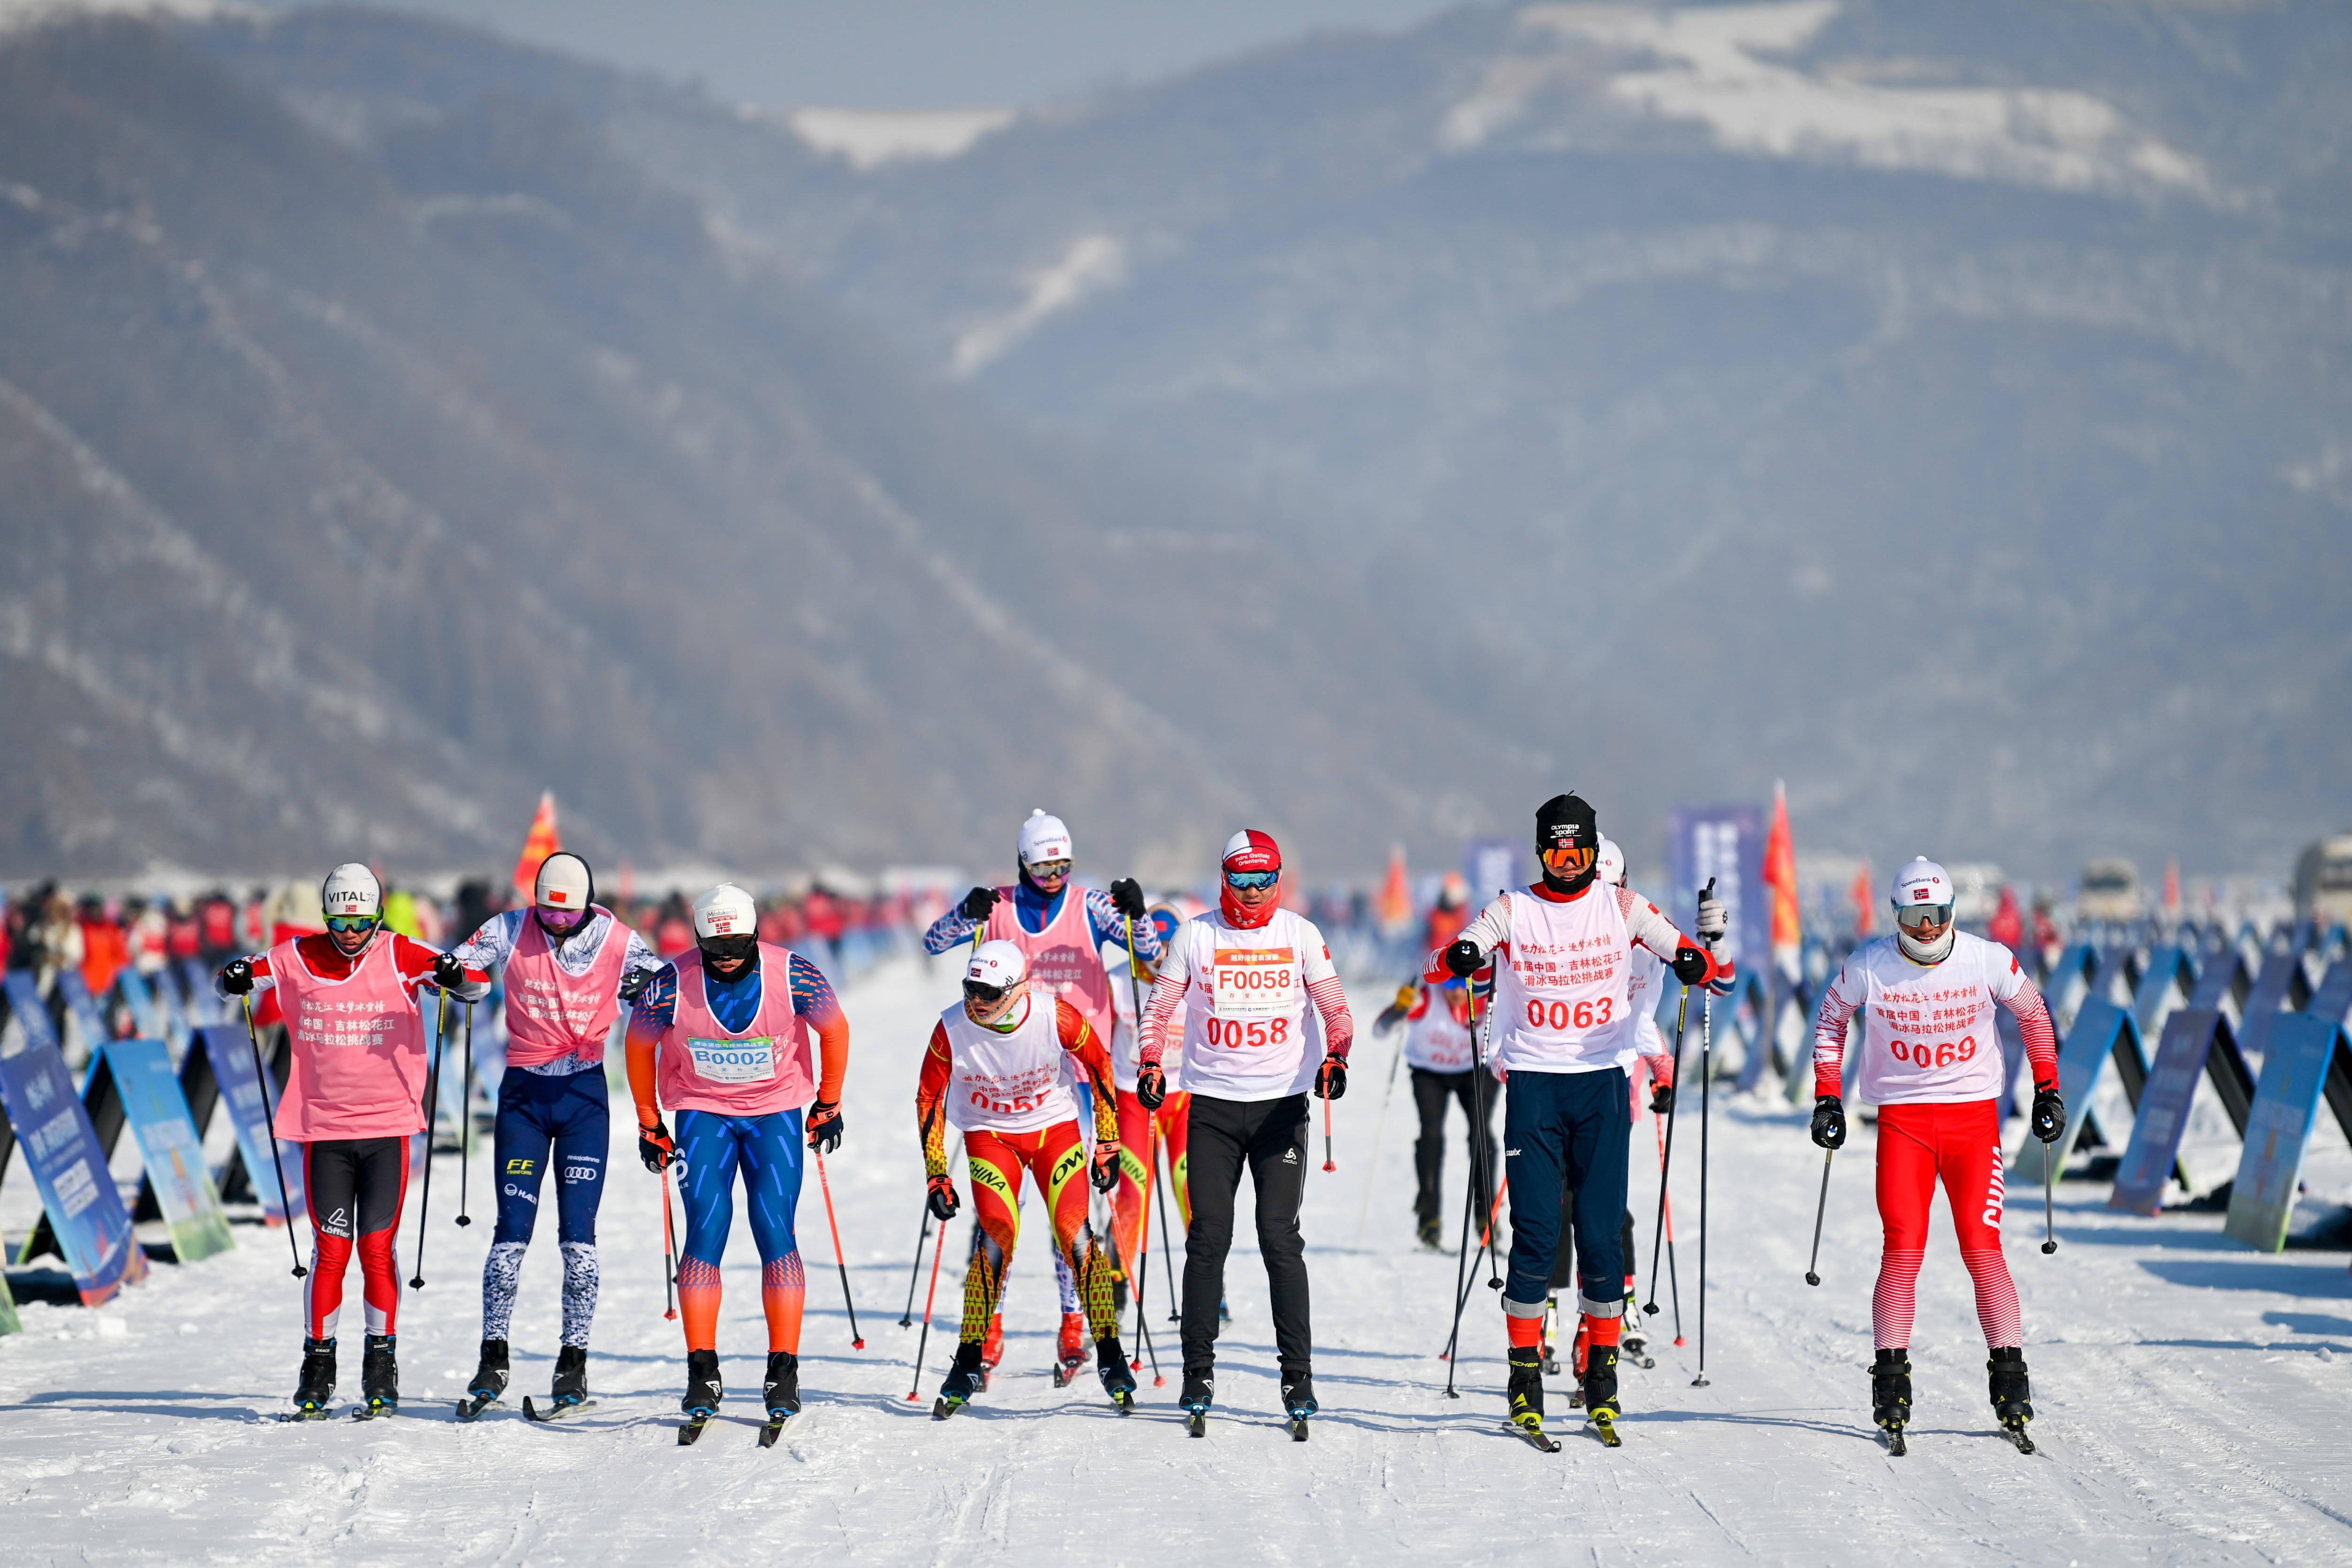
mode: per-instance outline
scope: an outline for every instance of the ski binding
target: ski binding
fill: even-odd
[[[1544,1432],[1540,1417],[1530,1415],[1512,1420],[1512,1429],[1544,1453],[1559,1453],[1563,1446],[1559,1439],[1550,1437]]]
[[[528,1419],[543,1424],[594,1410],[597,1406],[595,1400],[552,1401],[543,1409],[535,1405],[530,1397],[527,1395],[522,1399],[522,1411]]]
[[[460,1422],[474,1422],[488,1407],[499,1401],[499,1394],[491,1392],[470,1393],[457,1403],[456,1414]]]

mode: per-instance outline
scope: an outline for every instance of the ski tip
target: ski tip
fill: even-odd
[[[1194,1438],[1201,1438],[1205,1436],[1207,1419],[1206,1412],[1196,1411],[1189,1414],[1187,1420],[1187,1427],[1189,1436]]]
[[[758,1447],[763,1449],[772,1447],[777,1441],[784,1426],[784,1422],[772,1420],[761,1426],[758,1439]]]
[[[1293,1441],[1301,1443],[1308,1441],[1308,1425],[1304,1419],[1293,1421],[1290,1426],[1290,1435]]]

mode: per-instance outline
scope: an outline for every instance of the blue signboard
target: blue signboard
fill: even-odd
[[[2144,1058],[2137,1025],[2131,1013],[2105,995],[2095,994],[2084,1002],[2059,1050],[2060,1091],[2068,1109],[2066,1128],[2048,1157],[2061,1167],[2073,1150],[2090,1114],[2091,1094],[2109,1060],[2127,1056],[2137,1071],[2131,1078],[2144,1078]],[[2028,1137],[2009,1170],[2009,1181],[2038,1181],[2041,1174],[2039,1159],[2029,1168],[2025,1153],[2034,1142]]]
[[[90,1121],[78,1095],[29,971],[8,973],[5,983],[15,1026],[0,1036],[0,1098],[19,1143],[24,1147],[47,1215],[84,1303],[94,1306],[112,1296],[122,1284],[142,1279],[147,1266]]]
[[[2278,1016],[2273,1023],[2225,1226],[2225,1234],[2262,1251],[2275,1252],[2284,1247],[2295,1201],[2305,1152],[2315,1129],[2320,1104],[2335,1079],[2339,1100],[2352,1097],[2352,1048],[2341,1019],[2300,1012]],[[2349,1106],[2337,1104],[2338,1123],[2347,1123]]]
[[[1516,840],[1490,838],[1473,841],[1465,854],[1464,871],[1470,891],[1470,906],[1474,911],[1483,909],[1498,892],[1524,885],[1518,872],[1520,847]]]
[[[2198,1082],[2206,1072],[2217,1037],[2231,1035],[2227,1020],[2217,1008],[2189,1007],[2176,1011],[2167,1018],[2153,1063],[2137,1108],[2130,1138],[2107,1206],[2120,1211],[2152,1215],[2158,1214],[2165,1187],[2176,1166]]]
[[[249,1183],[269,1223],[284,1223],[289,1212],[302,1213],[305,1198],[299,1146],[274,1157],[268,1118],[282,1089],[273,1080],[267,1096],[256,1072],[254,1046],[240,1026],[215,1024],[204,1026],[197,1032],[230,1117],[237,1148]]]
[[[101,1008],[90,993],[79,970],[66,967],[58,972],[56,982],[58,991],[65,999],[68,1011],[83,1038],[83,1044],[93,1056],[111,1035]]]
[[[202,1150],[201,1141],[165,1045],[158,1039],[110,1041],[103,1049],[145,1166],[146,1177],[172,1234],[175,1257],[184,1264],[232,1247],[235,1244]]]
[[[190,1026],[231,1021],[234,1014],[213,990],[213,975],[195,958],[181,960],[178,973]]]
[[[1760,973],[1770,961],[1770,894],[1762,882],[1764,838],[1762,809],[1752,805],[1705,807],[1677,807],[1671,814],[1669,854],[1672,885],[1664,909],[1685,933],[1693,930],[1697,893],[1712,879],[1716,897],[1725,904],[1729,921],[1729,949],[1738,965]]]

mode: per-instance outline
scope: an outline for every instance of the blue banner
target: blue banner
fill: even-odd
[[[82,1037],[82,1044],[93,1058],[111,1035],[102,1009],[91,994],[79,969],[68,967],[58,971],[56,981],[57,989],[66,1001],[68,1013]]]
[[[1464,871],[1470,891],[1470,907],[1475,916],[1502,890],[1526,885],[1518,872],[1520,846],[1517,841],[1500,838],[1473,840],[1465,854]]]
[[[2160,1210],[2165,1187],[2176,1166],[2198,1083],[2205,1074],[2218,1033],[2226,1036],[2231,1026],[2217,1008],[2189,1007],[2174,1012],[2166,1019],[2156,1057],[2137,1107],[2129,1143],[2123,1156],[2107,1206],[2120,1211],[2155,1216]]]
[[[146,1178],[172,1235],[175,1255],[183,1264],[228,1249],[235,1245],[203,1152],[200,1138],[166,1047],[160,1039],[131,1039],[110,1042],[103,1048],[145,1166]]]
[[[2120,1052],[2129,1051],[2135,1063],[2144,1061],[2138,1026],[2129,1011],[2100,994],[2084,1000],[2059,1050],[2060,1089],[2068,1110],[2068,1120],[2061,1139],[2050,1150],[2050,1160],[2061,1168],[2073,1150],[2090,1114],[2091,1094],[2108,1062]],[[2040,1160],[2029,1167],[2026,1156],[2037,1142],[2028,1134],[2011,1165],[2008,1179],[2012,1182],[2038,1182],[2041,1176]]]
[[[2226,1234],[2261,1251],[2274,1252],[2284,1247],[2296,1197],[2303,1161],[2332,1073],[2352,1082],[2352,1047],[2340,1019],[2297,1012],[2273,1019],[2224,1229]]]
[[[1728,948],[1738,964],[1761,973],[1770,962],[1770,895],[1763,881],[1764,827],[1762,808],[1752,805],[1676,807],[1671,815],[1669,848],[1672,883],[1662,907],[1686,934],[1693,930],[1697,893],[1712,879],[1717,898],[1726,905],[1730,924]]]
[[[208,1024],[234,1021],[234,1012],[217,996],[213,988],[213,976],[195,958],[181,960],[178,974],[189,1024],[194,1028]]]
[[[255,1047],[241,1025],[213,1024],[201,1027],[197,1038],[205,1051],[224,1102],[228,1110],[237,1147],[250,1184],[269,1223],[285,1223],[289,1212],[302,1213],[305,1202],[299,1146],[288,1150],[275,1159],[268,1116],[277,1104],[282,1087],[272,1081],[267,1098],[255,1068]]]
[[[109,1299],[125,1283],[143,1279],[147,1264],[87,1112],[78,1096],[31,973],[16,970],[5,977],[12,1025],[0,1038],[0,1100],[27,1159],[39,1195],[85,1305],[96,1305]]]

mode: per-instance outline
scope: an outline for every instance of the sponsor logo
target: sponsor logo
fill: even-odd
[[[1286,1149],[1283,1158],[1283,1163],[1289,1165],[1295,1165],[1299,1163],[1299,1156],[1297,1148]]]
[[[511,1174],[528,1175],[534,1173],[536,1163],[533,1158],[512,1158],[508,1162],[505,1173]]]
[[[568,1183],[595,1181],[600,1173],[593,1165],[567,1165],[563,1168],[562,1179]]]

